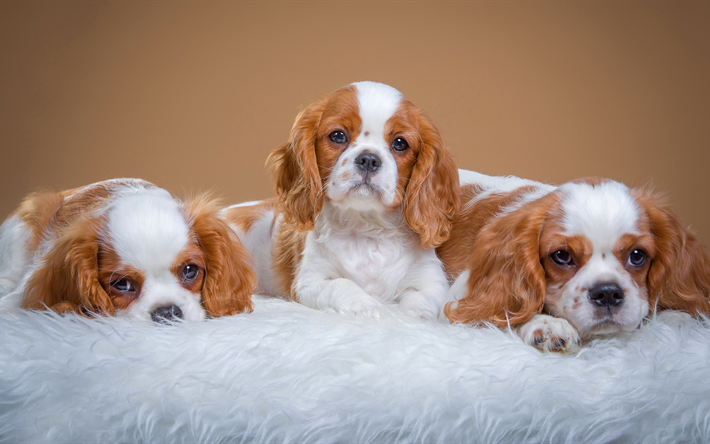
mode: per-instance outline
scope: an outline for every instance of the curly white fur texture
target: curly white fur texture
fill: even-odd
[[[255,297],[255,313],[171,326],[140,325],[120,318],[91,319],[42,313],[6,314],[0,321],[0,441],[6,442],[571,442],[710,442],[710,322],[670,316],[667,322],[651,321],[635,331],[592,341],[576,355],[542,354],[511,332],[415,320],[395,311],[378,321],[313,310],[293,302]]]

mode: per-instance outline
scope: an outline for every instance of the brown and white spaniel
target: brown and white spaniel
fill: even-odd
[[[512,177],[492,177],[461,170],[463,208],[456,218],[450,239],[439,248],[438,252],[451,278],[456,279],[449,292],[444,314],[450,321],[474,324],[492,323],[500,327],[517,327],[524,341],[545,351],[573,351],[586,336],[635,330],[651,310],[680,310],[692,315],[710,314],[710,261],[707,253],[694,234],[689,232],[660,200],[647,191],[629,188],[615,181],[600,179],[586,179],[555,187]]]
[[[200,321],[208,315],[219,316],[251,311],[251,294],[256,284],[248,253],[234,233],[218,214],[221,207],[204,196],[187,202],[176,201],[167,191],[142,180],[117,178],[62,192],[41,192],[29,195],[17,210],[0,226],[0,259],[3,265],[0,275],[0,308],[50,309],[59,312],[95,313],[105,315],[117,314],[140,320],[161,322],[172,319]]]
[[[297,117],[288,142],[274,151],[268,160],[277,194],[277,199],[238,205],[225,209],[223,213],[254,257],[259,278],[259,291],[266,294],[287,296],[310,307],[379,318],[388,303],[415,317],[436,319],[448,287],[447,279],[434,249],[449,237],[453,217],[459,208],[459,187],[457,170],[438,130],[426,116],[397,90],[381,83],[358,82],[337,90],[307,107]]]

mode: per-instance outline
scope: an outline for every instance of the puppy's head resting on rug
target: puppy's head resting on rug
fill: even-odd
[[[543,196],[493,216],[480,229],[467,267],[468,281],[456,302],[450,303],[444,310],[450,320],[469,323],[491,322],[500,326],[528,324],[521,329],[522,334],[538,345],[546,340],[547,329],[555,330],[555,318],[538,314],[542,312],[567,320],[581,337],[636,329],[651,309],[677,309],[693,314],[710,312],[710,259],[695,235],[687,231],[665,205],[647,191],[632,189],[612,180],[586,179],[566,184]],[[571,338],[559,333],[562,345]],[[539,322],[530,321],[537,316]]]
[[[167,319],[202,320],[208,315],[215,316],[229,315],[251,310],[251,294],[255,284],[255,275],[249,263],[249,255],[228,226],[218,215],[219,206],[204,195],[184,203],[175,199],[166,191],[142,180],[119,179],[99,183],[61,193],[40,193],[29,196],[17,212],[35,238],[26,247],[30,255],[37,250],[36,262],[28,273],[21,306],[30,309],[49,308],[58,312],[72,311],[82,313],[118,314],[145,321],[163,322]]]
[[[387,85],[373,82],[358,82],[342,88],[315,102],[300,113],[291,131],[289,142],[273,152],[269,160],[280,205],[286,220],[302,229],[311,229],[325,202],[342,215],[372,213],[377,214],[402,209],[407,224],[420,235],[422,245],[430,248],[440,245],[448,236],[459,201],[457,169],[437,129],[429,119],[397,90]]]

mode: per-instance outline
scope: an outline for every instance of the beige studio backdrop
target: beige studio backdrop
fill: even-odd
[[[496,175],[509,174],[555,183],[592,175],[610,177],[634,186],[650,183],[667,193],[679,215],[710,245],[710,2],[585,1],[387,2],[76,1],[0,1],[0,217],[8,215],[28,192],[43,187],[62,189],[120,176],[143,177],[180,195],[213,188],[229,203],[265,198],[273,193],[263,165],[269,151],[286,140],[296,112],[313,99],[354,81],[371,80],[392,84],[437,122],[460,167]]]

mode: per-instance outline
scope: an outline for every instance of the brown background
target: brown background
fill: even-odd
[[[285,141],[298,109],[312,100],[352,81],[375,80],[391,84],[428,112],[441,129],[460,166],[489,174],[508,174],[557,183],[592,175],[611,177],[636,187],[650,182],[667,193],[680,216],[710,244],[710,152],[710,3],[702,2],[266,2],[4,2],[0,3],[0,218],[10,213],[26,193],[39,187],[67,188],[118,176],[142,177],[179,194],[214,188],[230,203],[271,196],[271,187],[262,164],[272,148]]]

